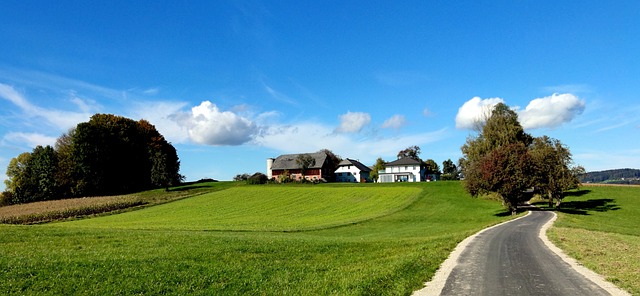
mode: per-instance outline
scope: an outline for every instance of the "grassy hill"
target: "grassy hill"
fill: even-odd
[[[171,192],[153,191],[136,195],[148,206],[139,210],[79,220],[33,225],[0,225],[0,295],[47,294],[57,295],[166,294],[209,295],[213,294],[312,295],[406,295],[420,288],[461,240],[482,228],[511,218],[496,201],[470,198],[459,182],[433,182],[392,184],[348,184],[244,186],[237,183],[201,184],[178,188]],[[634,293],[640,293],[639,261],[640,237],[637,226],[640,222],[639,187],[585,187],[566,198],[556,226],[549,232],[552,239],[570,254],[614,282]]]
[[[72,294],[93,295],[116,294],[276,294],[403,295],[420,288],[459,241],[482,228],[509,219],[498,202],[470,198],[456,181],[417,184],[377,184],[294,186],[240,186],[122,214],[75,221],[26,226],[20,225],[0,225],[0,294]]]

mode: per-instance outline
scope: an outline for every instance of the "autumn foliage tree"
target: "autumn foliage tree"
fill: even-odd
[[[518,120],[517,114],[506,105],[499,102],[494,108],[491,114],[482,127],[479,134],[475,137],[468,138],[462,149],[464,157],[463,161],[464,174],[466,179],[465,186],[468,192],[473,196],[477,196],[481,194],[492,193],[498,194],[510,211],[515,214],[518,203],[523,196],[522,192],[532,185],[530,176],[532,172],[531,158],[528,153],[528,148],[533,139],[529,134],[525,133]]]
[[[570,150],[558,140],[543,136],[535,139],[525,132],[518,121],[517,114],[506,105],[501,103],[495,106],[491,114],[479,128],[479,134],[475,137],[470,137],[462,147],[463,157],[460,162],[466,180],[465,185],[468,192],[474,196],[487,193],[494,193],[500,196],[507,207],[515,214],[517,208],[517,204],[526,198],[524,193],[527,189],[536,188],[549,196],[550,207],[554,199],[557,207],[563,197],[563,191],[575,188],[579,185],[577,175],[585,170],[580,167],[571,167],[572,162]]]

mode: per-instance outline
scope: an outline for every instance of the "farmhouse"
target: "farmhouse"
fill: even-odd
[[[371,169],[357,160],[347,158],[339,163],[339,165],[335,173],[335,178],[336,182],[368,182],[370,179],[370,175]]]
[[[324,181],[329,180],[333,177],[334,167],[326,153],[322,152],[318,152],[314,153],[288,154],[279,156],[276,158],[267,158],[267,178],[272,179],[279,180],[280,176],[284,176],[288,175],[292,180],[300,180],[302,177],[302,166],[296,161],[300,155],[306,154],[310,156],[314,159],[314,163],[305,170],[305,179],[313,181]]]
[[[379,172],[378,183],[398,182],[416,182],[425,181],[424,176],[425,166],[423,162],[409,157],[405,157],[385,164],[385,170]]]

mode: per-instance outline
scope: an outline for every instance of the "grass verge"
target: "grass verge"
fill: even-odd
[[[566,198],[559,213],[559,217],[554,226],[548,232],[549,237],[555,244],[587,267],[604,276],[607,280],[628,291],[634,295],[640,295],[640,239],[640,187],[606,186],[584,186],[578,191],[573,192]]]

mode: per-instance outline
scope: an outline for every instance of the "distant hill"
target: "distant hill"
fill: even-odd
[[[601,171],[591,172],[587,173],[580,178],[583,183],[602,183],[625,184],[640,184],[640,169],[631,169],[627,168],[625,169],[618,169]]]

